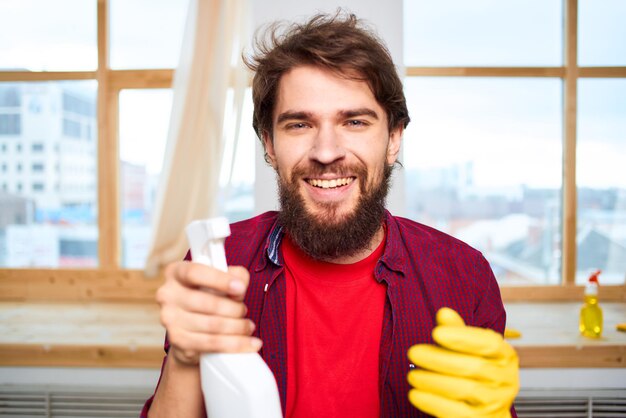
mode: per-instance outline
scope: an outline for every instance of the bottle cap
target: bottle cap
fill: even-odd
[[[590,283],[593,283],[599,286],[599,282],[598,277],[601,272],[601,270],[598,270],[593,273],[592,273],[588,279],[589,284]]]
[[[224,253],[223,240],[230,235],[230,227],[227,219],[223,217],[201,220],[197,220],[190,223],[186,228],[186,233],[190,247],[192,258],[194,262],[212,266],[223,271],[227,270],[226,258]]]

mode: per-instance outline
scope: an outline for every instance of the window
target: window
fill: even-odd
[[[111,52],[110,56],[111,68],[116,69],[161,68],[172,68],[177,66],[184,29],[185,21],[189,0],[135,0],[131,2],[123,0],[109,0],[110,12]],[[137,16],[143,16],[138,21]]]
[[[495,1],[487,0],[481,2],[408,0],[404,2],[406,85],[413,121],[404,139],[408,211],[452,232],[464,227],[466,236],[473,230],[462,222],[477,222],[477,227],[502,222],[514,232],[527,231],[527,242],[507,247],[517,256],[506,263],[527,261],[532,249],[528,244],[541,242],[540,266],[549,266],[547,274],[498,275],[502,283],[558,283],[560,273],[570,285],[585,275],[586,266],[576,242],[586,231],[595,230],[614,239],[624,236],[622,165],[623,146],[610,141],[623,131],[623,81],[626,77],[624,44],[624,2],[620,0],[578,0],[578,34],[574,34],[578,52],[578,115],[558,110],[568,106],[559,100],[558,89],[571,98],[571,79],[567,77],[563,30],[572,25],[564,19],[569,2],[532,0]],[[187,1],[60,0],[39,3],[32,0],[8,0],[0,2],[0,71],[9,71],[13,79],[0,83],[0,137],[12,161],[31,165],[30,153],[40,152],[28,145],[21,156],[14,137],[28,136],[24,143],[40,143],[54,152],[46,156],[45,165],[56,168],[44,182],[46,195],[52,197],[44,208],[24,179],[10,167],[5,184],[10,192],[18,195],[25,207],[5,219],[14,219],[12,237],[8,240],[4,226],[0,231],[0,264],[13,267],[93,266],[110,269],[134,265],[124,254],[126,220],[119,231],[116,219],[97,219],[97,213],[111,213],[125,193],[111,181],[118,169],[123,148],[137,140],[123,122],[137,113],[130,90],[169,89],[179,49]],[[534,169],[493,180],[491,186],[483,181],[490,169],[499,173],[510,169],[497,159],[512,154],[503,145],[521,149],[520,136],[546,139],[540,154],[528,166],[550,160],[546,177],[540,177]],[[484,142],[499,133],[506,136],[489,151],[493,158],[470,151],[465,160],[452,152],[448,161],[427,160],[422,144],[434,155],[438,144],[427,141],[435,137],[451,146],[467,146],[456,138],[442,136],[454,131],[454,121]],[[230,213],[249,210],[252,180],[243,180],[229,192],[234,204],[225,204]],[[102,51],[106,40],[97,38],[97,9],[106,10],[103,31],[110,42],[105,53],[109,62],[96,75],[98,48]],[[596,258],[623,275],[618,248],[604,240],[605,247]],[[492,123],[486,114],[469,121],[463,111],[473,111],[472,102],[510,125]],[[575,208],[569,207],[572,175],[562,178],[556,173],[562,169],[567,173],[576,172],[577,192]],[[434,196],[433,188],[453,184],[460,193]],[[612,106],[618,120],[597,117],[601,106]],[[240,144],[236,160],[249,164],[246,154],[253,147]],[[449,117],[438,133],[427,117]],[[601,149],[614,153],[601,161],[587,150]],[[574,227],[562,222],[562,211],[578,217]],[[23,248],[39,241],[36,260]],[[40,80],[49,74],[41,71],[60,71],[45,82],[33,82],[33,71]],[[573,170],[567,158],[573,146],[578,148]],[[416,193],[418,188],[439,201],[422,200]],[[489,235],[481,240],[493,248],[501,244]],[[7,263],[6,242],[16,243],[10,250],[13,262]],[[503,208],[513,208],[513,219],[505,219]],[[573,125],[579,128],[574,138],[564,127]],[[597,181],[608,173],[615,172],[611,182]],[[54,130],[40,120],[54,117]],[[443,103],[440,97],[459,98],[460,102]],[[420,93],[428,94],[433,101],[431,109]],[[447,211],[442,214],[432,208],[437,203]],[[98,122],[96,108],[106,115]],[[541,148],[531,140],[529,149]],[[535,105],[544,112],[531,113]],[[484,98],[475,90],[485,89]],[[604,95],[607,104],[597,102]],[[463,219],[454,218],[463,211]]]
[[[150,245],[153,210],[165,151],[169,118],[172,104],[172,92],[168,89],[133,89],[120,92],[120,191],[122,234],[122,266],[129,268],[142,268]]]
[[[410,66],[548,66],[562,65],[562,1],[528,0],[483,0],[476,2],[462,0],[416,1],[404,0],[404,64]]]
[[[4,86],[0,86],[0,107],[21,107],[21,93],[19,89],[15,87]]]
[[[404,84],[412,120],[404,136],[404,159],[408,213],[412,218],[448,232],[478,248],[487,257],[501,285],[546,285],[583,283],[592,269],[602,269],[604,284],[623,284],[626,274],[626,184],[624,134],[626,127],[626,54],[625,33],[626,3],[618,0],[563,2],[489,0],[481,2],[408,0],[404,2],[405,19],[404,52],[407,77]],[[577,45],[578,62],[567,56],[566,45]],[[566,14],[567,6],[578,3],[578,14]],[[578,34],[571,30],[578,22]],[[564,216],[577,222],[564,222]]]
[[[0,225],[0,267],[23,268],[141,268],[150,231],[150,220],[158,173],[163,155],[169,120],[170,92],[173,70],[177,64],[189,0],[139,0],[130,2],[117,0],[60,0],[52,2],[36,2],[32,0],[0,0],[0,71],[7,72],[0,85],[0,137],[10,154],[10,164],[20,163],[31,170],[18,176],[12,166],[8,168],[7,188],[22,202],[13,213],[4,205],[0,205],[0,218],[16,220],[5,227]],[[133,211],[128,184],[120,180],[139,177],[130,167],[143,158],[150,160],[146,167],[145,198],[142,219]],[[250,208],[253,180],[247,177],[232,189],[226,204],[230,215],[241,216]],[[155,132],[154,137],[143,137],[130,120],[142,113],[141,103],[151,105],[154,100],[154,113],[142,116],[135,124]],[[248,154],[253,146],[238,146],[235,161],[247,163],[246,172],[253,166],[247,158],[239,158],[239,153]],[[117,207],[122,207],[119,224],[114,214],[99,220],[98,213],[112,214]],[[139,225],[144,229],[133,240],[126,231]],[[98,50],[108,57],[98,72]],[[104,24],[105,38],[97,39],[99,21]],[[59,271],[58,276],[68,276],[67,272]]]
[[[593,269],[602,269],[601,284],[623,284],[626,269],[626,165],[626,143],[623,138],[626,127],[626,79],[624,79],[583,79],[579,81],[579,124],[577,186],[578,207],[577,262],[577,281],[583,284]]]
[[[172,92],[168,89],[125,89],[120,92],[119,100],[120,110],[120,133],[119,137],[120,157],[120,191],[122,235],[122,255],[121,266],[129,268],[142,268],[149,249],[153,213],[165,149],[169,118],[172,102]],[[233,147],[232,135],[227,135],[230,139],[226,145],[225,155],[235,155],[232,185],[229,190],[225,188],[230,172],[221,173],[221,198],[226,200],[224,211],[231,222],[243,219],[252,215],[253,211],[254,146],[255,134],[250,126],[240,133],[240,143],[236,151]],[[251,93],[247,92],[248,105],[244,110],[243,120],[252,120]]]
[[[12,223],[2,226],[3,231],[0,235],[0,259],[5,267],[82,267],[97,265],[97,251],[79,260],[77,257],[65,257],[60,248],[60,241],[73,236],[85,236],[95,240],[90,248],[97,246],[96,191],[96,162],[94,153],[96,140],[78,142],[64,134],[64,114],[77,113],[81,120],[90,120],[95,123],[95,114],[85,109],[95,106],[95,81],[80,81],[18,82],[0,84],[4,88],[20,91],[24,98],[37,101],[48,109],[63,101],[68,91],[75,97],[82,98],[83,107],[74,112],[43,112],[36,115],[36,119],[24,119],[29,128],[21,132],[11,161],[15,161],[15,173],[31,172],[34,182],[23,173],[20,178],[28,185],[16,184],[15,190],[19,204],[0,206],[0,212],[5,219],[20,219],[20,223]],[[42,160],[42,153],[46,146],[54,147],[60,144],[64,145],[64,152],[46,156],[47,160]],[[47,163],[59,167],[59,171],[44,177]],[[53,182],[60,185],[54,196],[50,194]],[[24,249],[33,242],[35,247],[30,252]],[[75,171],[75,167],[80,167],[82,171]]]
[[[412,121],[405,134],[405,153],[404,164],[409,182],[407,193],[409,217],[434,226],[482,250],[502,284],[556,284],[560,267],[560,239],[561,137],[561,81],[556,79],[502,78],[438,78],[425,77],[406,79],[405,86]]]
[[[96,1],[72,0],[39,1],[29,0],[4,0],[0,6],[0,70],[53,71],[82,71],[95,70],[97,66],[96,31]]]
[[[21,131],[21,114],[0,114],[0,135],[20,135]]]
[[[73,90],[72,92],[64,91],[62,95],[62,107],[64,112],[86,117],[95,118],[95,102],[82,92],[78,90]]]
[[[66,137],[80,138],[81,136],[81,124],[78,122],[68,119],[64,118],[63,121],[63,135],[68,136]]]
[[[33,114],[37,114],[41,113],[42,109],[42,105],[40,101],[36,98],[32,98],[28,106],[28,108],[29,112]]]
[[[579,64],[583,66],[626,66],[626,28],[623,23],[626,19],[626,7],[622,0],[579,0],[579,41],[578,46]]]

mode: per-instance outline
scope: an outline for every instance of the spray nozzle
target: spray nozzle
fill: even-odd
[[[227,267],[223,244],[224,239],[230,235],[230,227],[227,219],[223,217],[193,221],[186,228],[186,232],[190,247],[193,261],[199,263],[211,266],[221,270],[226,271]]]
[[[601,270],[597,270],[589,276],[588,281],[589,283],[593,283],[597,285],[599,285],[598,275],[599,276],[601,272]]]

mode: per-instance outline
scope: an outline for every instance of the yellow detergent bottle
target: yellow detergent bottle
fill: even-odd
[[[585,290],[584,299],[585,302],[581,309],[580,314],[579,330],[582,336],[590,338],[597,338],[601,337],[603,325],[603,316],[602,311],[598,303],[598,285],[599,287],[598,277],[601,272],[599,269],[589,277]]]

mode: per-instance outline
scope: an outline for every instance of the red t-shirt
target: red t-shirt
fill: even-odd
[[[287,344],[288,357],[286,418],[323,417],[327,418],[362,417],[380,417],[379,374],[379,350],[387,285],[375,281],[374,268],[384,249],[385,239],[369,257],[356,263],[344,265],[323,262],[312,259],[300,250],[285,233],[282,244],[286,276]]]

